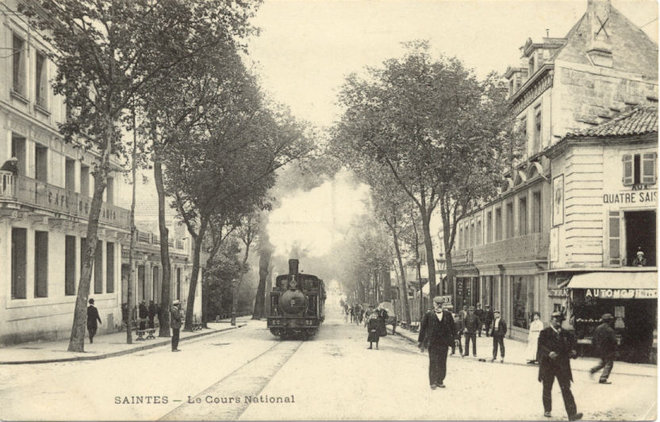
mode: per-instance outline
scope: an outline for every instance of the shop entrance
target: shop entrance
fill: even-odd
[[[626,232],[626,257],[628,266],[632,265],[639,247],[644,253],[647,261],[646,266],[656,266],[656,215],[655,211],[632,211],[624,213]]]

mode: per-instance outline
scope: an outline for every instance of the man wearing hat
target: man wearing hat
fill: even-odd
[[[612,326],[614,318],[609,312],[601,316],[601,324],[595,329],[592,340],[595,350],[599,353],[600,361],[598,365],[590,369],[590,376],[592,376],[601,369],[604,369],[600,377],[599,383],[604,384],[612,384],[608,379],[613,367],[617,344],[615,332]]]
[[[89,305],[87,309],[87,326],[89,337],[90,343],[93,343],[93,338],[96,333],[98,328],[98,324],[102,323],[99,314],[98,310],[94,304],[95,302],[93,298],[89,298]]]
[[[504,338],[507,332],[507,325],[505,321],[501,316],[499,310],[494,310],[494,319],[492,328],[491,335],[493,339],[493,347],[491,363],[495,361],[497,356],[498,346],[500,351],[501,361],[503,364],[505,355]]]
[[[470,339],[472,342],[472,353],[475,358],[476,356],[476,334],[482,324],[478,317],[475,313],[475,307],[471,305],[468,309],[468,313],[464,320],[465,346],[465,351],[464,356],[469,356],[469,351]]]
[[[580,420],[584,414],[577,412],[576,404],[571,389],[572,374],[570,364],[570,358],[577,358],[575,337],[560,327],[564,318],[561,312],[552,312],[550,326],[543,329],[540,333],[538,341],[538,353],[540,360],[538,380],[543,383],[543,390],[542,397],[545,417],[551,417],[552,403],[550,398],[555,376],[558,380],[569,421]]]
[[[180,300],[174,300],[171,308],[170,317],[170,325],[172,329],[172,351],[175,352],[181,351],[178,348],[180,330],[182,323],[181,313],[180,308]]]
[[[454,342],[455,325],[452,315],[449,311],[443,309],[443,298],[437,295],[433,300],[434,309],[427,312],[422,319],[420,326],[420,330],[418,339],[419,347],[422,352],[427,348],[429,352],[429,380],[431,389],[444,388],[445,386],[443,382],[446,375],[446,365],[448,349]]]

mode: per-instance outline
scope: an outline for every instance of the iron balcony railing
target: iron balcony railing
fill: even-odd
[[[475,246],[471,248],[456,250],[452,255],[452,260],[453,264],[482,264],[547,260],[549,249],[549,233],[534,233],[481,245]]]
[[[88,220],[91,208],[92,198],[80,194],[42,181],[0,170],[0,201],[10,201],[25,204],[55,213]],[[129,230],[129,211],[125,209],[103,202],[99,218],[99,223]]]

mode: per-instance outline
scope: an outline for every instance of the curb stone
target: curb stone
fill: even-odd
[[[125,355],[151,349],[170,344],[170,340],[163,340],[157,342],[141,346],[115,352],[106,353],[90,356],[79,356],[64,358],[58,358],[22,361],[4,361],[0,362],[1,365],[40,364],[81,361],[98,360]],[[234,327],[229,327],[208,332],[204,332],[188,336],[180,339],[180,343],[188,340],[237,329],[245,326],[247,324],[238,324]]]

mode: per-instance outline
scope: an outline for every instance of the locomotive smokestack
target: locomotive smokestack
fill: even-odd
[[[289,259],[288,264],[289,262],[289,274],[298,274],[299,260],[297,259]]]

